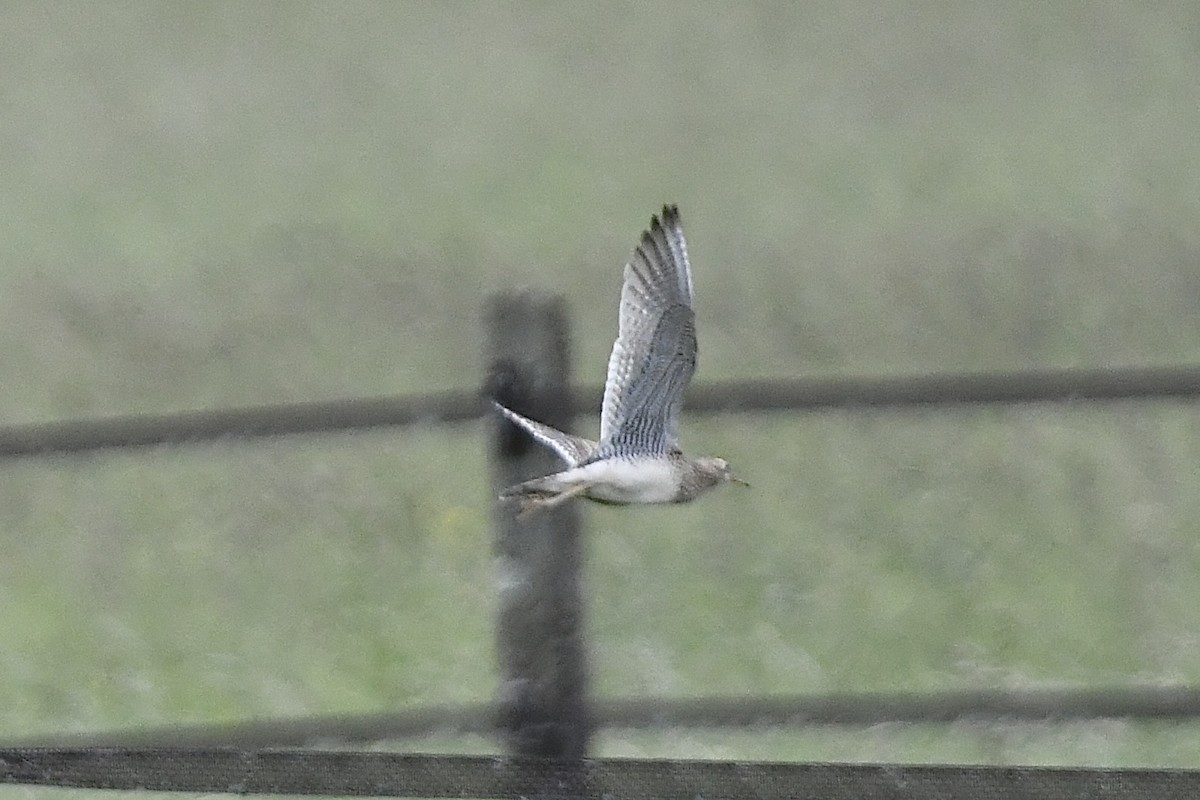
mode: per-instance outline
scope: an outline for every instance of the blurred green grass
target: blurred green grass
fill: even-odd
[[[620,265],[649,214],[666,200],[681,203],[696,269],[702,379],[1199,361],[1200,145],[1198,10],[1187,4],[1065,3],[1001,7],[896,2],[851,4],[183,4],[8,4],[0,12],[9,43],[0,52],[0,172],[0,415],[11,422],[475,386],[481,378],[479,310],[488,291],[520,284],[567,293],[575,315],[578,378],[599,381],[613,332]],[[727,456],[754,485],[682,509],[589,510],[587,585],[595,690],[602,695],[916,689],[1200,680],[1195,609],[1200,602],[1200,418],[1189,404],[1124,403],[896,413],[854,412],[686,421],[686,446]],[[9,736],[131,725],[390,708],[488,698],[493,688],[488,500],[480,429],[469,426],[0,463],[0,733]],[[1196,726],[1106,724],[873,729],[867,732],[605,734],[604,753],[1200,766]],[[431,741],[430,747],[491,749],[482,741]]]

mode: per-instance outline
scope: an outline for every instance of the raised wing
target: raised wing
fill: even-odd
[[[536,441],[554,451],[569,467],[573,467],[591,458],[599,449],[598,443],[560,431],[550,426],[532,420],[493,401],[493,405],[508,419],[528,432]]]
[[[684,391],[694,372],[697,352],[694,324],[692,281],[685,240],[676,206],[664,206],[661,219],[654,217],[626,266],[620,304],[618,334],[609,361],[601,419],[600,446],[606,450],[643,453],[663,453],[678,447],[677,427]]]

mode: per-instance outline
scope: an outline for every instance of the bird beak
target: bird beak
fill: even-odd
[[[730,482],[743,487],[750,487],[750,484],[746,481],[736,477],[730,476],[729,480]]]

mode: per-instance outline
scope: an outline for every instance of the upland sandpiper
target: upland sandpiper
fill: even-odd
[[[579,495],[606,504],[652,504],[689,502],[715,486],[728,482],[745,483],[732,475],[725,459],[713,457],[688,458],[678,446],[678,423],[685,390],[695,370],[697,353],[692,280],[686,244],[676,206],[663,207],[661,219],[655,215],[626,265],[619,309],[618,335],[610,356],[604,392],[598,442],[565,433],[496,404],[500,412],[562,458],[567,466],[565,470],[513,486],[500,495],[501,500],[518,500],[523,512],[554,506]]]

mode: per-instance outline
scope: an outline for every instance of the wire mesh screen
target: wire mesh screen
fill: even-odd
[[[193,791],[318,791],[314,769],[346,793],[506,796],[560,791],[623,796],[769,796],[773,793],[982,796],[1178,794],[1200,762],[1197,730],[1200,462],[1197,197],[1200,184],[1199,5],[886,3],[490,5],[353,4],[2,5],[0,60],[0,536],[0,740],[9,781],[166,788],[172,762]],[[625,509],[579,504],[570,613],[543,613],[521,558],[547,553],[554,535],[497,537],[497,452],[537,459],[486,415],[485,396],[509,390],[547,418],[594,437],[624,263],[649,215],[678,202],[693,263],[699,366],[680,434],[687,452],[722,456],[749,482],[680,507]],[[522,285],[565,299],[571,334],[554,353],[563,374],[497,377],[500,341],[479,311],[487,296]],[[565,728],[587,760],[490,761],[496,753],[554,741]],[[537,618],[537,660],[523,657],[522,610]],[[506,344],[508,366],[530,360],[532,346]]]
[[[1200,774],[1175,770],[1105,770],[959,766],[815,764],[616,759],[558,762],[507,757],[434,756],[369,753],[332,753],[145,750],[116,753],[53,751],[15,754],[1,751],[3,778],[31,784],[118,789],[254,794],[491,798],[544,798],[619,797],[634,800],[671,800],[704,797],[739,800],[803,797],[854,798],[1041,798],[1080,797],[1136,799],[1192,797],[1200,784]]]

